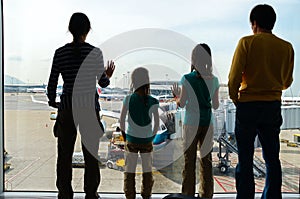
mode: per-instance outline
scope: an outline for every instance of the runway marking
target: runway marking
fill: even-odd
[[[45,104],[48,105],[48,102],[44,101],[36,100],[33,95],[29,95],[31,96],[31,101],[35,103]]]
[[[255,182],[255,192],[263,192],[264,186],[264,180],[260,179],[256,179]]]
[[[298,192],[299,187],[298,182],[299,184],[299,178],[300,168],[297,166],[285,160],[281,160],[281,165],[283,169],[287,169],[287,168],[292,170],[293,171],[288,171],[283,173],[282,190],[285,192]]]
[[[223,190],[225,192],[229,192],[227,190],[221,183],[218,179],[217,177],[214,177],[215,180],[218,184]]]
[[[28,169],[35,163],[39,160],[40,160],[40,157],[38,158],[32,162],[24,168],[21,170],[16,174],[10,178],[5,180],[5,183],[10,182],[11,184],[11,182],[14,178],[18,176],[24,172]]]
[[[214,176],[214,178],[216,182],[221,188],[224,192],[236,192],[235,185],[235,179],[229,177],[221,176]],[[265,184],[265,179],[263,178],[259,179],[255,179],[255,192],[259,193],[263,192]],[[297,192],[299,190],[296,188],[294,188],[287,185],[283,182],[282,187],[282,192],[291,193]],[[292,184],[297,186],[298,182],[298,176],[293,176],[291,177],[285,176],[285,181],[289,181]]]

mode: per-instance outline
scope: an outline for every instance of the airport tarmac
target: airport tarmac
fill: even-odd
[[[5,189],[9,191],[56,191],[55,183],[56,175],[56,138],[53,136],[52,129],[54,121],[49,119],[51,111],[56,111],[48,107],[47,102],[47,97],[43,94],[14,94],[6,93],[4,105],[4,130],[5,148],[8,153],[7,162],[11,164],[11,168],[5,172]],[[283,181],[282,192],[293,192],[299,193],[300,155],[300,147],[288,147],[286,143],[281,143],[281,158],[283,174]],[[183,164],[183,159],[179,158],[178,160],[162,169],[154,171],[154,181],[153,193],[159,193],[181,192],[181,172]],[[231,166],[226,174],[221,173],[218,168],[214,167],[215,193],[230,193],[235,192],[234,168],[237,162],[237,156],[233,153],[230,154]],[[123,193],[123,175],[121,171],[111,169],[104,167],[101,170],[101,184],[99,188],[99,192],[106,193],[110,193],[114,192]],[[73,186],[75,192],[83,192],[83,168],[73,168]],[[293,141],[293,135],[300,132],[297,130],[286,130],[281,132],[281,138],[286,140]],[[108,140],[104,138],[101,140],[99,152],[103,160],[107,151]],[[121,102],[103,102],[102,107],[106,109],[117,109]],[[264,178],[256,178],[256,191],[261,192],[264,185]],[[217,150],[218,144],[215,143],[213,155],[213,163],[216,167],[218,163]],[[141,182],[141,173],[137,172],[137,191],[139,191]],[[74,151],[81,151],[80,140],[79,134]],[[257,147],[256,156],[261,157],[261,149]],[[36,100],[33,103],[31,95]],[[107,124],[112,123],[108,119]]]

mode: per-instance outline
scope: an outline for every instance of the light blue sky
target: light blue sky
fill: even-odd
[[[250,10],[258,3],[266,3],[273,6],[277,14],[277,20],[273,33],[292,43],[296,54],[293,90],[286,93],[300,94],[300,80],[296,78],[300,71],[297,53],[300,48],[300,24],[296,22],[300,17],[300,1],[296,0],[274,1],[261,1],[251,0],[247,1],[235,0],[228,0],[224,1],[216,0],[207,1],[201,0],[189,0],[185,1],[179,0],[154,0],[150,1],[142,0],[129,0],[123,1],[112,0],[108,1],[100,0],[88,0],[84,1],[74,0],[28,0],[24,1],[12,0],[3,0],[4,12],[5,74],[16,77],[25,82],[32,83],[47,83],[51,66],[52,59],[55,49],[71,41],[71,36],[67,29],[69,19],[73,12],[85,12],[91,21],[92,29],[86,41],[97,46],[114,36],[137,29],[146,28],[160,28],[174,31],[185,36],[198,43],[208,43],[212,49],[215,71],[221,82],[226,83],[233,53],[238,40],[243,36],[252,34],[249,19]],[[157,60],[150,70],[151,79],[165,79],[167,74],[168,79],[178,79],[184,72],[188,72],[189,68],[188,63],[161,52],[135,52],[116,60],[117,67],[112,86],[117,82],[119,87],[124,83],[123,76],[138,65],[147,64],[146,60],[153,55]],[[173,64],[166,64],[166,59],[173,60]]]

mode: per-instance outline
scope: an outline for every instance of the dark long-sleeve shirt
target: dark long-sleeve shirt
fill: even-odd
[[[103,73],[105,76],[104,70],[104,66],[102,53],[100,49],[93,46],[87,43],[75,44],[69,43],[62,47],[57,49],[55,52],[47,89],[47,95],[50,102],[55,102],[56,94],[56,90],[58,82],[59,75],[61,75],[63,80],[63,90],[60,101],[60,109],[70,109],[75,106],[82,107],[86,107],[95,106],[95,96],[96,84],[101,78]],[[109,84],[109,80],[106,79],[104,84]]]

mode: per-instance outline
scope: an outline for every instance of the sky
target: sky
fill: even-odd
[[[233,54],[238,41],[241,37],[252,34],[249,18],[249,13],[255,5],[263,3],[272,5],[277,15],[277,20],[273,30],[274,34],[292,43],[296,54],[295,59],[294,82],[291,89],[287,90],[286,95],[300,96],[300,80],[296,78],[300,71],[297,56],[300,46],[300,23],[295,22],[300,18],[300,0],[270,0],[266,1],[246,0],[227,0],[223,1],[215,0],[208,1],[200,0],[154,0],[150,1],[142,0],[128,0],[124,1],[116,0],[88,0],[84,1],[74,0],[28,0],[24,1],[14,0],[3,0],[4,24],[4,73],[19,79],[26,83],[43,83],[47,84],[55,49],[73,40],[67,28],[70,17],[74,12],[83,12],[90,18],[92,29],[87,38],[87,42],[102,49],[105,62],[109,59],[113,59],[116,64],[116,70],[111,83],[112,87],[117,86],[122,87],[126,86],[131,71],[138,66],[144,66],[150,70],[150,79],[155,80],[167,79],[172,80],[179,80],[182,75],[190,70],[189,57],[193,44],[200,43],[206,43],[211,47],[215,73],[222,83],[227,83],[227,79]],[[159,33],[155,35],[148,35],[154,30]],[[145,34],[139,34],[141,30],[146,30]],[[140,39],[148,40],[147,44]],[[112,57],[110,51],[115,51]]]

